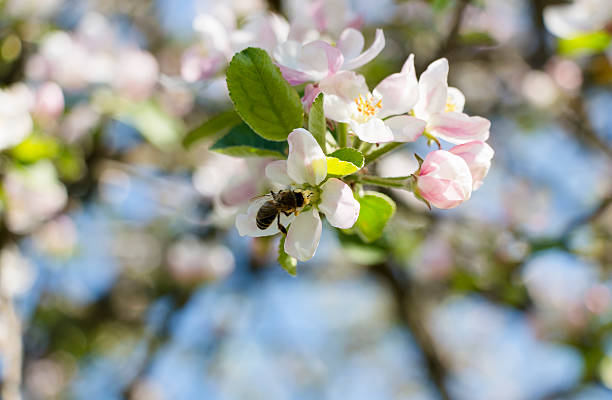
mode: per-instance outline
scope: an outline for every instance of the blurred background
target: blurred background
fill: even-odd
[[[553,18],[567,2],[555,0],[335,0],[321,1],[207,0],[1,0],[0,5],[0,242],[0,390],[2,399],[296,399],[587,400],[612,399],[612,96],[612,0],[581,0],[585,8],[571,9],[566,19]],[[407,192],[391,191],[399,206],[382,239],[370,245],[324,226],[320,249],[310,262],[300,264],[295,279],[276,264],[276,238],[240,238],[233,224],[241,201],[266,191],[262,159],[240,159],[208,151],[213,138],[202,140],[188,150],[180,143],[187,132],[231,106],[222,74],[232,53],[251,44],[269,49],[288,26],[334,39],[345,26],[359,26],[371,42],[375,28],[383,27],[387,45],[379,57],[361,70],[371,87],[388,74],[396,72],[410,53],[415,53],[418,73],[441,55],[450,59],[450,84],[465,92],[467,112],[492,120],[490,145],[497,151],[487,180],[468,202],[453,210],[429,212]],[[406,175],[417,169],[412,153],[428,151],[421,142],[394,152],[375,166],[381,176]]]

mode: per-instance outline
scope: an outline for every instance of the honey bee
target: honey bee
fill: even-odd
[[[308,205],[310,201],[311,191],[298,189],[293,190],[289,189],[285,189],[274,193],[272,190],[270,193],[271,199],[265,202],[259,209],[256,215],[256,221],[257,227],[261,230],[267,229],[273,222],[276,218],[278,228],[283,234],[287,234],[287,229],[281,224],[280,219],[281,213],[288,216],[293,213],[297,216],[304,206]]]

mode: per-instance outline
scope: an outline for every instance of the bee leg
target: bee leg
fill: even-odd
[[[280,222],[280,214],[279,212],[277,219],[277,226],[280,231],[285,235],[287,234],[287,230]]]

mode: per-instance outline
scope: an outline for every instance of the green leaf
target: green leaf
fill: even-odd
[[[241,120],[237,113],[233,110],[227,111],[212,117],[188,133],[183,140],[183,145],[187,148],[189,147],[199,140],[212,136],[220,132],[222,132],[241,122]]]
[[[288,84],[268,54],[264,50],[250,47],[236,54],[231,61],[227,70],[227,82],[229,93],[238,114],[256,133],[266,139],[274,141],[285,141],[291,131],[302,126],[303,122],[303,108],[297,91]]]
[[[611,44],[612,38],[609,33],[602,31],[596,31],[583,34],[567,39],[559,39],[559,51],[562,55],[571,56],[590,54],[598,53],[602,52]]]
[[[284,249],[284,245],[286,237],[287,236],[283,235],[280,241],[278,252],[278,256],[277,260],[282,268],[288,273],[293,276],[297,276],[297,260],[286,253]]]
[[[309,115],[308,124],[308,129],[317,141],[323,150],[324,153],[327,154],[326,145],[326,133],[327,129],[323,106],[323,93],[320,93],[315,99],[311,107]]]
[[[352,148],[342,148],[330,154],[327,158],[328,175],[343,176],[351,174],[362,168],[364,164],[364,155],[357,150]]]
[[[360,204],[360,211],[358,219],[355,225],[355,229],[357,233],[365,242],[370,243],[380,238],[387,223],[395,211],[396,206],[393,200],[384,194],[377,192],[365,192],[363,196],[357,198]]]
[[[275,142],[264,139],[253,132],[246,123],[242,123],[234,127],[224,136],[215,143],[213,145],[210,150],[231,156],[238,157],[266,157],[285,158],[285,153],[287,146],[287,142]]]

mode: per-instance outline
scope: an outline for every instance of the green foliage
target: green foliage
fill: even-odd
[[[323,95],[321,92],[315,99],[311,107],[308,120],[308,129],[312,134],[322,148],[324,153],[327,154],[326,145],[326,133],[327,129],[323,106]]]
[[[394,201],[384,194],[377,192],[366,192],[356,199],[360,202],[360,211],[358,219],[355,225],[355,230],[364,242],[370,243],[380,238],[387,223],[394,213],[396,208]]]
[[[351,148],[342,148],[334,152],[327,157],[327,163],[328,175],[343,176],[351,174],[357,171],[363,167],[365,158],[358,150]]]
[[[611,44],[612,38],[609,33],[602,31],[592,32],[578,35],[572,38],[559,40],[559,51],[562,55],[571,56],[590,54],[598,53],[602,52]]]
[[[284,141],[291,131],[302,126],[303,122],[303,109],[298,92],[285,81],[278,68],[264,50],[250,47],[235,55],[229,65],[227,72],[227,83],[230,96],[239,115],[256,133],[266,139],[274,141]]]
[[[292,276],[297,276],[297,260],[289,255],[285,252],[284,247],[286,236],[283,235],[279,243],[278,256],[277,260],[282,268],[288,273]]]
[[[183,140],[183,145],[188,148],[196,142],[205,138],[208,138],[226,130],[235,125],[241,122],[241,120],[237,113],[233,110],[228,110],[209,119],[188,133]]]
[[[54,139],[50,137],[37,134],[32,134],[22,142],[16,146],[11,151],[11,155],[17,160],[24,163],[34,163],[42,159],[50,158],[54,158],[59,154],[60,147]]]
[[[236,157],[266,157],[285,158],[285,154],[287,147],[287,142],[275,142],[267,140],[259,136],[244,123],[241,123],[233,128],[224,136],[215,143],[210,149],[216,152]]]
[[[163,111],[161,107],[156,103],[152,101],[140,103],[130,103],[122,101],[117,101],[116,106],[116,117],[121,121],[132,126],[136,129],[150,142],[160,149],[166,151],[174,149],[179,139],[183,127],[179,121],[173,118]]]

